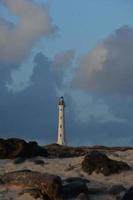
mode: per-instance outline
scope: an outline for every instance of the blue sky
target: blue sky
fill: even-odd
[[[95,0],[94,1],[88,0],[81,1],[81,0],[66,1],[64,0],[57,0],[53,1],[49,1],[50,11],[55,23],[59,28],[56,40],[52,40],[47,42],[47,46],[44,50],[47,54],[52,55],[56,53],[65,49],[75,48],[78,55],[84,53],[97,45],[97,43],[105,38],[110,34],[116,29],[121,26],[126,24],[133,25],[132,3],[124,0],[120,0],[116,1],[114,0],[110,1],[102,0],[101,1]],[[46,44],[44,41],[44,48]]]
[[[1,93],[0,106],[0,133],[1,137],[21,137],[30,140],[36,140],[42,143],[51,143],[56,141],[57,131],[58,110],[57,109],[58,98],[63,95],[66,102],[66,133],[69,144],[80,145],[90,145],[94,144],[109,145],[133,145],[133,139],[132,135],[133,127],[132,123],[133,113],[132,108],[133,97],[132,90],[133,60],[132,56],[133,48],[133,14],[132,9],[133,5],[130,0],[92,0],[8,0],[0,0],[0,89]]]

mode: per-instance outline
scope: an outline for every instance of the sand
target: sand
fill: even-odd
[[[101,174],[99,174],[93,173],[92,175],[88,175],[88,174],[83,172],[81,167],[81,163],[84,157],[67,158],[55,159],[48,159],[40,157],[35,157],[37,158],[26,160],[24,163],[20,164],[14,164],[14,160],[0,160],[0,174],[4,174],[5,172],[9,172],[19,170],[28,169],[45,173],[45,172],[58,175],[64,179],[68,177],[84,177],[90,181],[90,183],[88,183],[88,187],[91,188],[109,188],[113,185],[117,185],[120,184],[124,186],[124,187],[128,189],[129,187],[133,185],[133,171],[129,171],[123,172],[122,173],[109,176],[105,176]],[[19,194],[19,189],[12,189],[12,193],[11,191],[6,191],[7,189],[1,187],[0,190],[0,200],[5,200],[13,198],[14,199],[22,200],[27,199],[31,200],[35,198],[33,198],[28,196],[28,194],[24,194],[23,196],[19,197],[17,197],[18,192]],[[129,150],[127,151],[118,151],[114,153],[110,154],[108,154],[109,157],[116,160],[121,160],[127,162],[133,169],[133,150]],[[117,198],[113,196],[104,196],[100,195],[94,196],[94,195],[90,197],[93,200],[114,200]],[[44,161],[45,163],[43,166],[35,164],[34,161],[40,159]],[[4,191],[4,195],[2,197],[2,191]]]

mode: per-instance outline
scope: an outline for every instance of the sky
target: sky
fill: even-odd
[[[113,0],[109,1],[105,0],[38,0],[0,0],[0,137],[4,138],[15,137],[22,138],[28,140],[35,140],[42,144],[55,143],[57,138],[58,106],[58,100],[60,96],[64,96],[66,105],[65,110],[65,131],[68,145],[91,145],[120,146],[133,145],[133,125],[132,121],[133,117],[133,58],[132,54],[133,50],[133,4],[131,0]]]

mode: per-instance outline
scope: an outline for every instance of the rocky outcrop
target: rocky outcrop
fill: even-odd
[[[91,151],[90,153],[86,155],[82,163],[82,169],[86,172],[90,174],[93,172],[105,174],[103,175],[107,176],[116,173],[120,173],[122,171],[126,170],[130,170],[130,166],[127,163],[120,161],[113,160],[109,158],[103,153],[96,151]]]
[[[23,171],[19,171],[7,173],[0,177],[3,183],[6,185],[12,186],[13,185],[22,186],[26,188],[27,189],[31,189],[32,187],[32,195],[34,190],[35,193],[36,191],[36,195],[43,195],[46,199],[46,197],[50,199],[51,200],[59,200],[61,199],[62,189],[62,182],[59,176],[48,174],[43,174],[39,172],[36,172],[28,170],[21,170]]]
[[[64,146],[56,144],[50,144],[43,147],[47,150],[49,157],[54,158],[62,158],[75,157],[84,156],[91,152],[93,150],[100,151],[104,153],[112,153],[118,151],[124,151],[133,149],[132,147],[113,147],[97,146],[91,146],[93,147],[85,146],[76,147],[68,146]]]
[[[16,138],[11,138],[9,139],[0,139],[0,159],[11,159],[20,157],[24,157],[29,158],[37,156],[47,156],[51,158],[62,158],[73,157],[84,156],[86,155],[93,150],[97,150],[103,152],[108,152],[123,151],[128,150],[133,148],[129,147],[106,147],[102,146],[82,147],[84,146],[78,147],[64,146],[56,144],[53,144],[47,145],[43,147],[39,146],[36,142],[26,142],[25,140]]]
[[[86,154],[86,150],[81,147],[82,148],[78,147],[63,146],[56,144],[53,144],[49,145],[43,147],[47,150],[49,157],[54,158],[64,158],[73,157],[84,156]]]
[[[14,138],[10,138],[12,139],[3,140],[5,139],[0,139],[0,159],[11,159],[21,157],[29,158],[37,156],[47,156],[47,151],[43,148],[39,146],[36,142],[31,142],[27,143],[25,140]]]

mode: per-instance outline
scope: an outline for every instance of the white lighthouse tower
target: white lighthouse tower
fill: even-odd
[[[66,144],[65,141],[65,117],[64,110],[65,112],[64,108],[65,110],[65,105],[64,98],[62,97],[60,97],[58,104],[58,133],[57,144],[61,145],[65,145]]]

